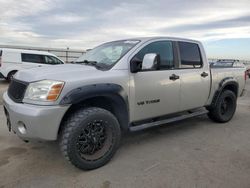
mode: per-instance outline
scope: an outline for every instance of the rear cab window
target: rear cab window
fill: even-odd
[[[204,65],[203,64],[200,51],[199,45],[195,43],[187,42],[178,42],[179,49],[180,61],[180,68],[184,69],[187,68],[200,68]]]

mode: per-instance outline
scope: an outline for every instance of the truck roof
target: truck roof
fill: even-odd
[[[152,40],[162,39],[166,40],[179,41],[191,42],[196,43],[201,43],[200,41],[184,38],[172,37],[164,36],[166,37],[162,36],[158,36],[156,37],[140,37],[136,38],[124,39],[127,40],[139,40],[143,42],[149,41]]]

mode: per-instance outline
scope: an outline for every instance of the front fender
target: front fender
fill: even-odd
[[[127,105],[127,95],[123,88],[119,85],[115,84],[103,83],[105,84],[96,84],[79,87],[75,89],[72,90],[65,95],[60,102],[61,105],[72,104],[76,104],[81,102],[89,98],[101,96],[118,96],[122,98]]]
[[[89,99],[97,97],[104,97],[109,99],[115,106],[114,106],[118,120],[120,123],[123,130],[127,130],[128,128],[129,114],[128,97],[124,89],[119,85],[115,84],[106,83],[104,84],[98,84],[83,86],[72,90],[65,95],[60,102],[60,105],[63,105],[83,103]]]

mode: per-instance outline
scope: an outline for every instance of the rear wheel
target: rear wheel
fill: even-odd
[[[119,124],[115,116],[108,111],[104,109],[92,107],[91,108],[81,109],[70,116],[63,124],[64,127],[62,131],[61,136],[60,146],[63,154],[72,164],[81,169],[88,170],[94,169],[102,166],[106,164],[112,157],[115,153],[118,148],[121,136],[121,132]]]
[[[217,102],[215,106],[211,109],[209,109],[209,113],[208,114],[209,118],[213,120],[214,121],[223,123],[231,120],[235,112],[237,104],[237,98],[234,92],[233,92],[229,90],[224,90],[219,97]]]

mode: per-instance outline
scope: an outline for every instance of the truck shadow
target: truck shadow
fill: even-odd
[[[5,79],[0,79],[0,86],[5,85],[9,84],[8,83]]]
[[[140,146],[151,144],[166,142],[170,141],[170,142],[176,139],[176,137],[185,137],[190,136],[190,132],[198,131],[205,127],[211,126],[211,122],[206,115],[201,116],[173,123],[171,123],[148,129],[136,132],[131,132],[124,134],[122,138],[120,147],[117,153],[111,161],[112,162],[116,163],[123,159],[123,155],[129,155],[129,153],[138,150],[140,150]],[[68,166],[70,171],[72,171],[71,165],[67,163],[63,156],[62,156],[58,146],[58,141],[53,142],[29,143],[31,151],[29,151],[35,155],[36,160],[45,160],[49,163],[53,163],[53,166],[57,165]],[[73,167],[73,171],[78,172],[84,172]],[[46,153],[46,159],[38,153]],[[58,160],[54,161],[55,157]]]
[[[208,116],[204,115],[203,116],[191,118],[189,119],[176,122],[162,125],[155,127],[135,132],[130,132],[123,134],[123,135],[120,148],[126,148],[126,147],[131,145],[135,145],[135,147],[139,147],[138,145],[140,144],[147,143],[151,141],[156,140],[163,138],[166,138],[171,139],[171,138],[176,136],[180,136],[183,134],[188,134],[188,132],[196,130],[201,128],[201,126],[210,126],[209,123],[211,124],[211,121],[206,117]],[[28,143],[29,146],[32,151],[36,151],[43,150],[51,150],[46,152],[48,153],[52,153],[54,154],[58,152],[58,157],[60,152],[59,149],[54,149],[59,147],[58,146],[58,141],[54,141],[52,142],[32,142]]]

